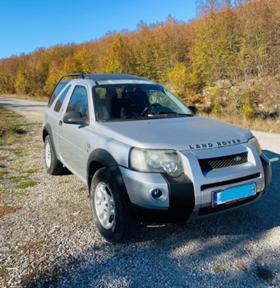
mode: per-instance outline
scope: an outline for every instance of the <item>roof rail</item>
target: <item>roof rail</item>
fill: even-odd
[[[76,77],[84,79],[85,78],[85,74],[83,73],[74,73],[70,74],[66,74],[61,77],[58,82],[58,83],[62,80],[67,77]]]

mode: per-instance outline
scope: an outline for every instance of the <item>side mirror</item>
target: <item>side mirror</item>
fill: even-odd
[[[71,124],[86,125],[88,124],[88,121],[84,118],[80,112],[66,112],[63,118],[63,122],[67,124]]]
[[[195,106],[188,106],[189,110],[191,110],[191,111],[195,116],[197,113],[197,107]]]

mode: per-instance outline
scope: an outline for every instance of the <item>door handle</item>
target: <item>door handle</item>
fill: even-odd
[[[63,124],[62,120],[59,120],[59,126],[62,126],[62,122]]]

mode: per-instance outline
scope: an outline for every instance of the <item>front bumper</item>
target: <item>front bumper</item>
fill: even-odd
[[[172,214],[184,214],[188,216],[193,213],[202,216],[225,210],[248,203],[260,197],[271,180],[271,168],[269,160],[263,155],[259,156],[255,148],[249,144],[245,144],[222,148],[194,151],[182,151],[180,152],[184,170],[184,175],[174,178],[164,175],[156,173],[146,173],[134,171],[120,166],[122,175],[130,201],[135,206],[150,210],[168,212]],[[216,208],[212,208],[212,192],[227,189],[239,185],[254,182],[256,182],[257,192],[255,196],[240,201],[231,205],[227,205]],[[240,165],[223,168],[214,169],[206,173],[203,172],[199,164],[199,159],[203,159],[237,154],[247,152],[248,158],[248,162]],[[158,199],[154,199],[151,194],[152,189],[160,189],[163,195]]]

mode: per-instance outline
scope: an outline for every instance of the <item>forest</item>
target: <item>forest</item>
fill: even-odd
[[[162,83],[190,104],[198,106],[201,111],[215,115],[235,115],[250,118],[273,119],[279,122],[280,96],[280,0],[240,0],[233,3],[229,0],[220,1],[216,0],[198,1],[198,12],[196,18],[188,22],[181,22],[169,17],[166,22],[149,25],[140,22],[136,32],[123,31],[119,33],[110,33],[100,39],[80,44],[59,45],[46,49],[41,48],[29,54],[24,54],[0,60],[0,94],[25,94],[33,97],[45,95],[50,95],[58,79],[64,74],[77,72],[92,73],[127,73],[139,75]]]

